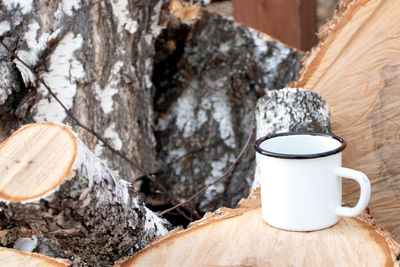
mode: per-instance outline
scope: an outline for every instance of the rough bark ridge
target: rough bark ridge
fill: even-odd
[[[156,41],[157,50],[153,80],[156,86],[155,107],[157,112],[156,135],[159,156],[164,162],[165,182],[173,194],[183,198],[187,198],[223,173],[232,163],[251,133],[254,123],[254,110],[257,98],[263,95],[268,89],[281,88],[290,81],[296,78],[300,67],[299,60],[301,56],[298,52],[264,36],[258,32],[216,15],[204,12],[194,25],[171,22]],[[212,210],[223,205],[231,207],[236,205],[239,200],[247,195],[252,183],[254,164],[254,153],[247,153],[236,168],[233,175],[224,181],[208,188],[204,195],[200,196],[192,203],[194,207],[204,210]]]
[[[162,27],[159,23],[162,5],[167,1],[148,0],[134,1],[123,0],[111,1],[82,1],[78,0],[64,1],[60,0],[50,1],[0,1],[0,34],[7,45],[12,49],[18,51],[18,55],[43,76],[45,80],[68,109],[82,122],[100,132],[117,150],[121,150],[151,173],[156,169],[155,159],[154,138],[152,131],[153,116],[152,101],[153,87],[151,79],[154,51],[154,39],[159,33]],[[0,129],[0,137],[2,141],[23,123],[44,120],[65,123],[71,122],[60,106],[36,80],[27,68],[17,61],[12,62],[9,54],[1,46],[0,51],[0,118],[2,122]],[[85,142],[114,169],[118,169],[121,176],[130,181],[142,175],[135,171],[124,161],[113,155],[96,140],[81,129],[76,129]]]
[[[318,132],[331,133],[331,128],[329,118],[329,108],[327,104],[318,93],[298,88],[285,88],[280,90],[272,90],[258,100],[255,113],[257,129],[257,139],[267,135],[283,132],[292,131],[296,132],[301,131]],[[252,188],[260,187],[260,180],[258,164],[256,164],[254,180]],[[256,153],[256,162],[258,157],[258,153]]]
[[[168,230],[168,223],[146,208],[138,197],[131,184],[121,179],[99,159],[66,127],[46,122],[36,124],[30,124],[17,131],[8,139],[17,142],[22,133],[36,131],[32,135],[31,142],[46,135],[49,147],[56,145],[62,134],[70,135],[76,147],[76,154],[71,155],[72,167],[65,175],[67,175],[60,185],[43,196],[30,200],[10,202],[3,200],[0,204],[3,214],[10,222],[21,225],[26,225],[41,232],[47,236],[55,238],[62,248],[73,255],[78,262],[92,266],[110,266],[114,261],[123,256],[129,255],[145,246],[154,238],[166,234]],[[3,151],[8,147],[5,142],[0,148],[3,163],[6,156]],[[38,175],[33,181],[45,176],[47,172],[44,168]],[[45,159],[39,156],[31,159],[31,162],[40,162]],[[24,167],[27,173],[29,169],[38,167],[33,163]],[[6,164],[11,169],[17,167],[12,165],[13,160]],[[53,162],[49,168],[57,168],[57,162]],[[23,142],[29,143],[27,139]],[[18,155],[18,151],[14,153]]]

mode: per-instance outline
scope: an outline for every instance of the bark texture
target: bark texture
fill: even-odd
[[[303,56],[294,50],[236,23],[208,13],[196,14],[200,9],[187,6],[188,2],[173,1],[170,6],[171,11],[178,13],[177,18],[168,15],[168,0],[134,1],[127,0],[88,2],[59,0],[50,2],[42,0],[31,2],[8,1],[0,3],[0,32],[6,44],[32,67],[41,74],[63,103],[82,123],[101,133],[114,148],[123,152],[150,173],[156,173],[177,198],[185,198],[218,176],[231,164],[243,145],[254,124],[254,107],[257,99],[269,89],[284,87],[286,83],[295,79],[300,68],[299,59]],[[72,124],[70,120],[60,106],[36,80],[26,67],[0,48],[0,71],[4,78],[0,80],[0,119],[5,122],[0,126],[0,136],[2,140],[22,124],[44,120]],[[222,205],[233,206],[247,193],[252,182],[254,162],[251,152],[243,160],[230,179],[212,187],[193,204],[204,210],[214,209]],[[85,143],[113,169],[117,169],[121,177],[129,181],[134,181],[142,175],[127,163],[103,147],[94,137],[80,129],[74,128],[80,135]],[[208,1],[188,1],[204,4]],[[165,31],[159,36],[161,30],[166,27]],[[153,138],[155,128],[157,139]]]
[[[158,167],[155,161],[155,143],[152,130],[153,116],[152,102],[153,88],[151,79],[154,51],[154,40],[162,28],[160,17],[164,0],[150,0],[130,1],[126,0],[108,1],[82,1],[78,0],[64,1],[60,0],[50,1],[0,1],[0,34],[7,45],[40,74],[64,104],[81,122],[99,132],[118,150],[122,151],[151,173]],[[13,61],[4,48],[0,46],[0,121],[0,137],[3,141],[9,134],[27,122],[50,121],[64,123],[72,123],[61,107],[37,81],[30,71],[17,60]],[[131,181],[142,175],[133,169],[124,161],[112,154],[90,135],[80,129],[75,128],[88,146],[103,158],[127,180]]]
[[[254,110],[257,99],[269,89],[284,87],[286,83],[296,78],[300,67],[299,61],[302,55],[296,51],[264,36],[260,33],[213,14],[204,12],[196,23],[190,25],[171,21],[156,42],[156,54],[153,80],[156,87],[155,106],[157,117],[155,126],[159,157],[163,163],[164,182],[173,194],[184,199],[192,195],[205,185],[219,177],[233,162],[252,131],[254,124]],[[212,210],[223,205],[231,207],[235,206],[239,200],[247,195],[252,183],[254,168],[254,153],[248,152],[236,168],[234,174],[226,180],[208,188],[204,194],[192,202],[193,206],[202,210]]]
[[[332,133],[329,117],[329,108],[327,104],[318,93],[298,88],[285,88],[280,90],[272,90],[258,100],[255,113],[257,129],[257,139],[270,134],[290,131],[295,132],[307,131],[310,132],[315,132]],[[256,164],[256,167],[252,189],[260,186],[259,164]],[[256,152],[256,162],[259,155]]]
[[[166,234],[168,230],[169,224],[145,207],[138,197],[131,184],[119,178],[117,174],[107,168],[105,164],[91,152],[79,139],[75,137],[77,152],[68,176],[57,188],[36,199],[17,202],[0,201],[0,206],[7,222],[27,226],[32,229],[36,229],[47,236],[55,238],[61,247],[74,256],[78,262],[91,266],[109,266],[117,259],[139,250],[149,243],[154,238]],[[44,131],[64,131],[71,133],[66,127],[47,122],[24,126],[9,138],[19,138],[19,133],[36,130],[40,126],[42,132],[37,138],[41,137]],[[49,137],[49,147],[54,144]],[[58,163],[54,163],[50,168],[56,168]],[[33,165],[27,165],[26,172]],[[38,175],[46,175],[46,170]],[[33,135],[31,143],[36,139]]]

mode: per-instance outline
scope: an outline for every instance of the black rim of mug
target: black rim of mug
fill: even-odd
[[[282,133],[274,134],[262,137],[257,140],[254,145],[255,150],[259,153],[263,155],[272,157],[288,159],[308,159],[324,157],[336,154],[344,150],[346,146],[346,142],[342,138],[332,134],[323,133],[309,132],[286,132]],[[271,151],[265,150],[260,147],[262,142],[276,137],[287,136],[291,135],[305,135],[320,136],[332,138],[340,142],[341,146],[335,149],[319,153],[301,154],[290,154],[276,153]]]

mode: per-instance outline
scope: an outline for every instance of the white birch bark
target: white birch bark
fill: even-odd
[[[331,129],[329,117],[329,108],[327,104],[318,93],[300,88],[285,88],[280,90],[272,90],[258,100],[255,113],[257,130],[256,134],[257,138],[277,133],[286,132],[296,132],[303,131],[316,132],[331,133]],[[256,188],[260,186],[260,177],[258,159],[259,155],[256,152],[256,167],[252,189]]]

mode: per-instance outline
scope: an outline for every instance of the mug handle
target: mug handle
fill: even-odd
[[[336,214],[339,216],[343,216],[350,217],[355,216],[361,213],[367,206],[370,199],[371,190],[371,186],[367,176],[362,172],[347,168],[341,167],[336,168],[336,175],[341,177],[346,178],[352,179],[358,182],[360,186],[360,197],[358,202],[356,206],[352,207],[346,207],[340,206],[336,208]]]

